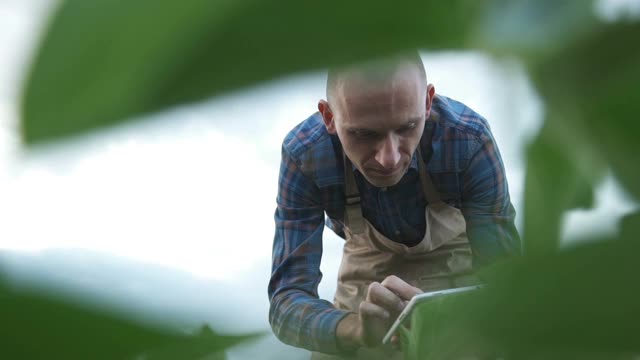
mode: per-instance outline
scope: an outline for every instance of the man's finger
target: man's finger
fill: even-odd
[[[375,304],[364,301],[360,303],[359,311],[362,324],[362,341],[367,346],[376,346],[380,344],[382,339],[390,325],[391,321],[390,313],[385,309]]]
[[[375,282],[370,284],[367,294],[367,301],[371,303],[375,304],[384,308],[390,313],[395,315],[403,310],[405,306],[405,302],[393,292],[384,286],[379,283]]]
[[[390,342],[394,349],[401,351],[402,350],[401,345],[400,337],[398,335],[394,334],[391,338]]]
[[[364,301],[360,303],[359,311],[362,316],[367,319],[375,318],[384,321],[389,321],[391,316],[389,312],[384,308],[373,303]]]
[[[422,293],[421,290],[409,284],[400,278],[394,275],[386,277],[381,284],[382,285],[394,293],[398,296],[403,300],[409,300],[416,295]]]

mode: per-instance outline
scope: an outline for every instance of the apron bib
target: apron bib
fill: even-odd
[[[466,234],[466,226],[464,218],[460,210],[443,202],[426,171],[424,162],[418,147],[418,167],[422,188],[428,203],[425,209],[426,231],[420,243],[411,247],[393,241],[382,234],[363,217],[358,190],[350,161],[344,155],[346,204],[345,213],[345,241],[334,302],[336,308],[357,313],[361,302],[365,300],[368,287],[373,281],[380,282],[390,275],[396,275],[408,283],[426,292],[470,285],[477,283],[472,274],[472,254]],[[402,353],[393,349],[390,345],[373,348],[360,348],[355,356],[348,357],[354,359],[403,359]],[[346,357],[314,353],[311,359],[341,359]]]

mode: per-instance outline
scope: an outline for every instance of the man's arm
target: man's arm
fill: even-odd
[[[521,254],[522,245],[514,223],[515,217],[515,210],[510,200],[505,170],[498,148],[488,128],[486,132],[480,139],[482,143],[478,150],[473,154],[468,167],[463,176],[464,185],[462,209],[467,225],[467,232],[474,255],[474,267],[478,268],[487,265],[496,260],[508,256]]]
[[[285,148],[283,146],[275,217],[276,227],[272,257],[272,271],[268,289],[270,304],[269,320],[273,331],[280,340],[290,345],[327,353],[337,353],[336,329],[338,322],[349,313],[336,309],[327,301],[318,298],[317,288],[322,276],[319,269],[322,253],[322,235],[324,223],[324,211],[321,205],[319,190],[312,180],[305,175]]]

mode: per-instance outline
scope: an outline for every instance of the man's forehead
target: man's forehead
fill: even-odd
[[[360,71],[356,70],[348,71],[339,76],[335,84],[337,94],[343,94],[353,92],[360,89],[373,90],[377,90],[393,88],[401,86],[406,86],[417,87],[417,85],[422,85],[426,83],[426,79],[422,78],[421,74],[416,67],[407,65],[398,68],[391,72],[382,71],[379,73],[370,69],[366,71]]]
[[[334,109],[346,117],[355,118],[364,116],[377,115],[386,117],[395,116],[405,117],[422,111],[425,101],[426,92],[419,80],[415,78],[396,77],[386,82],[370,82],[366,80],[358,79],[343,82],[337,86],[335,100],[340,109]]]

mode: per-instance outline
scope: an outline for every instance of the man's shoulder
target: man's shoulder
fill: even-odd
[[[283,140],[283,146],[289,153],[293,157],[297,158],[312,150],[319,143],[328,140],[329,136],[320,114],[316,112],[290,130]]]
[[[439,94],[434,101],[433,110],[438,121],[444,129],[450,131],[463,138],[475,139],[483,142],[485,137],[490,136],[491,132],[490,126],[486,119],[478,113],[463,103],[448,97]]]
[[[439,94],[435,99],[433,105],[431,119],[435,121],[435,131],[432,139],[434,144],[432,160],[429,165],[430,172],[460,172],[467,168],[471,158],[480,150],[484,143],[492,138],[490,127],[485,118],[461,102]]]
[[[283,148],[306,176],[314,179],[319,187],[338,184],[343,181],[341,174],[341,152],[339,142],[336,136],[328,133],[320,114],[316,112],[290,130],[283,142]]]

